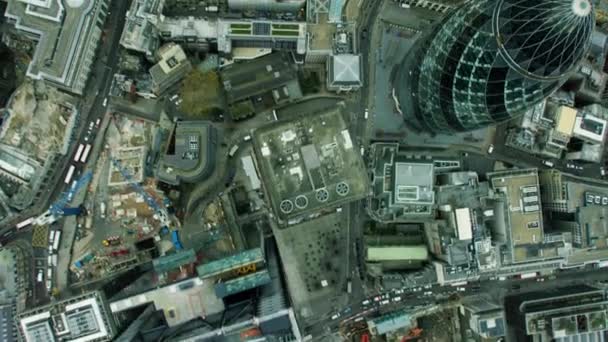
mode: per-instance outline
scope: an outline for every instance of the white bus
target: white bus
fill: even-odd
[[[538,273],[536,272],[531,272],[527,273],[523,273],[519,275],[519,278],[522,279],[529,279],[534,278],[538,276]]]
[[[73,162],[78,162],[81,156],[84,149],[84,145],[82,144],[81,143],[78,147],[73,160],[75,161]]]
[[[66,175],[65,180],[64,179],[65,184],[70,184],[71,181],[75,170],[75,166],[71,164]]]
[[[31,217],[17,224],[16,227],[17,230],[20,230],[32,224],[34,219],[32,218],[34,217]]]
[[[451,283],[450,285],[454,287],[463,286],[467,285],[469,283],[466,281],[458,281],[460,282]]]
[[[61,231],[57,231],[54,237],[53,244],[53,248],[56,252],[57,251],[59,246],[61,234]]]
[[[87,144],[82,155],[80,160],[82,163],[86,163],[88,156],[90,152],[92,146],[89,144]]]

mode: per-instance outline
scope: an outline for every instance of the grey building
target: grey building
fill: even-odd
[[[101,37],[104,22],[108,12],[109,0],[71,1],[29,0],[9,1],[5,15],[17,28],[29,37],[37,41],[37,47],[27,70],[27,76],[34,79],[42,79],[61,89],[81,96],[90,73],[97,47]]]
[[[160,33],[157,27],[164,4],[164,0],[134,0],[126,16],[126,20],[121,37],[120,44],[127,49],[143,53],[149,60],[153,60],[155,51],[160,47]]]
[[[583,58],[591,45],[591,36],[594,26],[594,11],[590,0],[565,1],[482,0],[474,2],[468,2],[451,13],[404,61],[395,80],[395,86],[399,91],[399,102],[404,106],[413,106],[401,110],[406,113],[413,112],[427,130],[435,132],[448,132],[470,131],[521,115],[528,109],[539,103],[561,86]]]
[[[192,70],[192,66],[185,53],[179,45],[174,43],[170,43],[163,46],[158,52],[158,56],[159,62],[150,69],[150,74],[152,79],[154,92],[159,95],[165,92],[166,90],[180,81]]]
[[[350,54],[331,55],[326,65],[327,67],[327,87],[329,91],[343,92],[354,91],[358,89],[362,86],[361,63],[360,55]]]
[[[212,173],[214,169],[216,161],[217,139],[217,132],[214,126],[210,123],[206,121],[178,121],[175,126],[170,138],[171,140],[168,145],[168,149],[159,164],[157,172],[157,177],[162,181],[169,184],[177,185],[182,181],[188,183],[193,183],[204,179]]]
[[[392,143],[376,143],[370,148],[373,164],[371,171],[373,175],[372,187],[373,195],[370,199],[368,208],[373,218],[379,221],[392,222],[429,218],[433,210],[435,199],[434,185],[435,181],[435,167],[432,161],[409,160],[403,153],[399,153],[399,145]]]
[[[19,325],[20,339],[25,342],[44,341],[58,341],[60,336],[62,340],[84,342],[93,341],[97,342],[112,341],[116,333],[116,328],[104,295],[100,292],[91,292],[85,294],[29,310],[18,315],[17,319]]]
[[[576,285],[537,292],[531,292],[505,298],[505,304],[507,324],[515,329],[516,338],[517,342],[536,341],[542,342],[547,341],[565,342],[570,341],[599,341],[607,331],[606,320],[608,313],[608,298],[605,290],[595,288],[585,285]]]

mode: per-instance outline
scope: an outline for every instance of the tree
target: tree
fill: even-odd
[[[208,72],[203,72],[194,68],[182,82],[181,91],[182,102],[179,109],[186,114],[190,115],[197,118],[207,118],[212,114],[214,109],[221,108],[221,101],[223,95],[221,91],[219,77],[217,73],[212,71]]]

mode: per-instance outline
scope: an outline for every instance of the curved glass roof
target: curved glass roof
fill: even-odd
[[[573,70],[587,50],[594,24],[593,6],[590,0],[499,0],[493,14],[492,22],[493,30],[499,46],[499,51],[512,68],[527,77],[539,79],[556,79]]]

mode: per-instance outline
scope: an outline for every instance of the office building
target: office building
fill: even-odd
[[[60,301],[56,301],[48,305],[32,309],[17,316],[21,338],[24,342],[44,341],[69,341],[86,342],[93,341],[97,342],[106,341],[111,341],[116,333],[116,329],[104,296],[101,292],[92,292]]]
[[[373,195],[370,199],[369,208],[376,220],[391,222],[427,217],[431,214],[435,200],[434,184],[435,166],[432,161],[411,160],[405,155],[399,152],[399,144],[389,143],[377,143],[372,145],[369,152],[372,156],[373,166],[371,171],[373,175],[372,187]]]
[[[532,2],[516,0],[482,0],[467,3],[450,14],[434,32],[420,42],[415,51],[406,57],[394,81],[402,106],[410,106],[416,117],[427,130],[434,132],[455,132],[470,131],[522,115],[525,111],[542,101],[561,86],[576,68],[590,47],[594,21],[594,11],[590,0],[583,0],[552,2]],[[410,108],[401,108],[404,113],[410,112]]]
[[[514,264],[537,261],[542,261],[559,258],[558,249],[564,245],[558,241],[552,241],[546,233],[544,227],[540,196],[538,173],[536,169],[524,169],[526,170],[502,171],[487,174],[490,185],[496,196],[494,209],[493,235],[494,242],[505,245],[502,264]]]
[[[595,288],[585,285],[574,285],[572,286],[520,294],[505,299],[505,304],[507,323],[510,327],[514,327],[516,340],[520,342],[533,341],[545,342],[552,341],[562,342],[571,341],[601,341],[607,329],[606,322],[608,311],[608,299],[605,290]]]
[[[168,147],[159,164],[157,172],[157,177],[163,182],[177,186],[180,182],[192,183],[206,179],[213,172],[216,162],[217,132],[216,128],[209,122],[205,121],[180,121],[175,124],[174,129],[169,138],[170,140]]]
[[[157,27],[164,4],[164,0],[136,0],[131,3],[129,11],[127,12],[126,19],[121,38],[120,44],[127,49],[143,53],[149,60],[153,60],[155,51],[160,47],[160,33]]]
[[[43,80],[67,92],[82,95],[91,70],[97,47],[98,47],[109,6],[109,0],[72,1],[32,0],[9,1],[5,15],[9,21],[14,23],[16,28],[38,43],[27,70],[26,75],[32,79]]]
[[[170,43],[163,46],[158,52],[158,58],[159,62],[150,69],[150,74],[152,79],[154,92],[158,95],[162,94],[168,89],[180,81],[192,70],[192,66],[181,46],[174,43]]]

